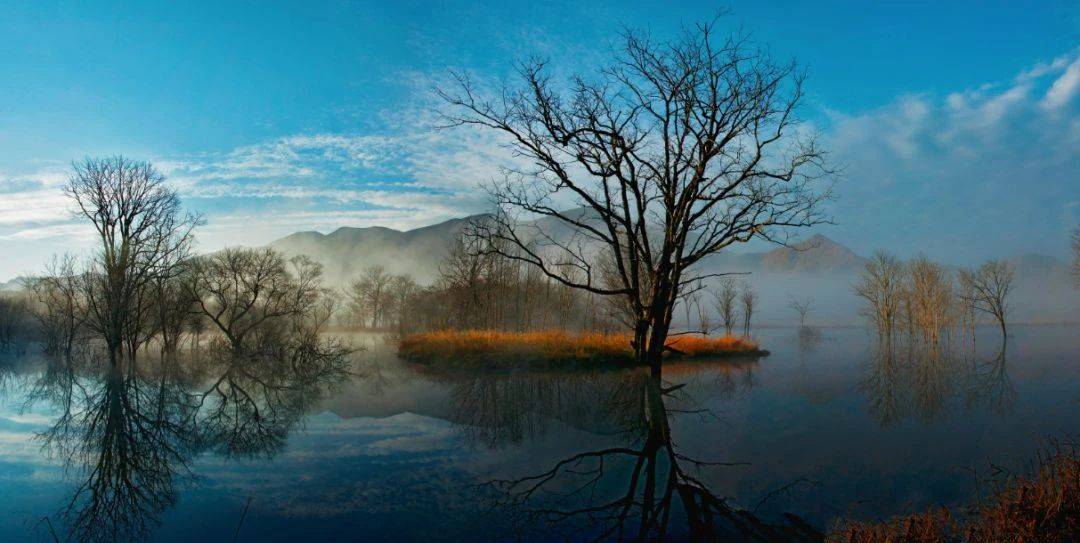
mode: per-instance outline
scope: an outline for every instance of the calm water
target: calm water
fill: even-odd
[[[643,372],[508,372],[483,375],[437,374],[400,363],[374,338],[353,338],[369,345],[347,372],[300,376],[288,368],[229,368],[202,361],[179,375],[157,374],[136,379],[67,374],[35,355],[5,356],[0,374],[0,541],[52,541],[51,529],[64,541],[71,524],[143,526],[158,541],[223,541],[238,540],[546,540],[630,536],[644,523],[680,540],[694,521],[722,515],[724,503],[771,523],[787,511],[823,528],[840,515],[871,519],[935,505],[965,503],[1013,471],[1022,470],[1047,439],[1080,431],[1080,334],[1076,327],[1016,327],[1004,353],[991,329],[980,332],[974,353],[926,355],[878,349],[862,329],[825,329],[809,337],[791,329],[762,330],[757,334],[772,356],[754,361],[669,365],[659,383]],[[60,418],[70,410],[88,416],[72,421]]]

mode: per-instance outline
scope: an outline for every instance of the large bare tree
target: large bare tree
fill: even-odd
[[[200,222],[197,216],[183,213],[177,194],[165,184],[165,178],[149,163],[116,156],[102,159],[89,158],[75,164],[66,191],[76,204],[78,214],[90,221],[96,232],[99,244],[85,283],[88,314],[86,324],[104,340],[110,361],[114,364],[126,354],[132,358],[141,341],[145,339],[145,326],[153,299],[149,286],[157,279],[174,275],[178,264],[188,256],[191,248],[193,228]]]
[[[803,74],[794,62],[778,63],[740,37],[717,38],[713,23],[686,30],[674,41],[658,42],[643,32],[624,31],[621,47],[613,63],[598,70],[594,77],[578,76],[556,83],[543,61],[530,61],[520,66],[521,86],[507,86],[491,98],[465,74],[455,74],[457,85],[439,91],[448,104],[445,114],[449,126],[475,126],[498,131],[528,166],[510,169],[489,190],[500,211],[494,218],[476,226],[476,234],[495,241],[482,246],[537,267],[552,279],[592,293],[624,297],[633,312],[634,347],[639,361],[658,370],[675,303],[684,287],[706,278],[692,270],[701,260],[734,244],[757,238],[785,243],[789,227],[805,227],[827,221],[820,205],[829,192],[830,171],[814,138],[801,129],[798,112],[803,96]],[[597,263],[614,262],[614,281],[601,281]],[[555,228],[573,230],[569,240],[555,236]],[[522,224],[523,217],[547,219]]]

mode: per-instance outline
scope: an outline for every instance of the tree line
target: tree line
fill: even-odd
[[[1007,337],[1006,323],[1009,312],[1008,298],[1012,290],[1014,275],[1013,266],[1001,260],[990,260],[975,269],[953,272],[943,265],[920,256],[905,262],[883,251],[878,251],[866,264],[854,288],[855,293],[866,302],[863,312],[882,337],[890,338],[897,334],[933,343],[947,338],[954,331],[973,333],[980,316],[988,316],[998,323],[1003,339]]]
[[[31,317],[45,353],[70,358],[79,348],[99,348],[112,367],[134,362],[139,353],[155,346],[162,355],[174,355],[184,346],[197,351],[205,342],[225,348],[235,356],[284,355],[286,350],[304,348],[308,354],[337,355],[348,349],[339,343],[318,337],[334,315],[336,299],[322,283],[322,267],[305,256],[289,258],[269,249],[230,248],[200,257],[193,254],[193,232],[202,222],[200,216],[183,212],[179,198],[152,164],[117,156],[74,163],[66,191],[80,216],[92,225],[97,245],[84,261],[71,256],[54,259],[42,274],[25,281],[26,292],[18,299],[6,298],[1,303],[18,308],[0,311],[0,342],[11,341],[15,324],[25,327]]]

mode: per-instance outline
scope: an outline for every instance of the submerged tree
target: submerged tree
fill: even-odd
[[[321,292],[321,267],[305,257],[295,257],[288,262],[281,254],[269,249],[242,249],[228,248],[212,255],[196,259],[192,264],[187,288],[199,311],[209,319],[227,339],[234,353],[239,354],[249,347],[245,340],[255,332],[279,319],[295,318],[307,314],[315,305]]]
[[[798,298],[794,296],[790,296],[788,302],[788,306],[798,314],[800,326],[805,326],[807,314],[812,310],[814,300],[811,298]]]
[[[854,288],[856,294],[867,302],[867,306],[863,311],[877,327],[879,333],[887,335],[892,333],[900,312],[904,293],[904,268],[902,262],[883,251],[877,251],[871,259],[866,262],[864,269]]]
[[[718,41],[711,23],[684,32],[676,41],[657,43],[645,33],[626,32],[618,58],[591,78],[580,76],[555,84],[543,60],[529,62],[519,68],[523,87],[505,88],[495,99],[486,99],[467,76],[457,73],[457,88],[440,92],[451,108],[445,114],[450,126],[475,126],[499,132],[529,167],[509,170],[490,190],[499,211],[492,219],[475,225],[475,235],[489,241],[483,248],[536,267],[555,281],[598,294],[623,297],[632,311],[635,354],[658,371],[673,312],[683,288],[705,278],[692,271],[701,260],[730,246],[756,238],[785,242],[788,227],[808,227],[826,221],[820,205],[829,189],[818,182],[831,175],[815,139],[803,136],[797,112],[803,97],[803,75],[794,63],[778,63],[737,36]],[[601,281],[598,264],[612,262],[611,281]],[[563,240],[546,224],[575,232]],[[547,219],[523,224],[521,215]]]
[[[1006,261],[990,260],[974,271],[961,271],[960,280],[969,297],[966,301],[976,310],[992,315],[999,323],[1003,338],[1007,336],[1006,328],[1007,298],[1011,290],[1014,276],[1014,269]]]
[[[177,194],[165,184],[165,178],[151,164],[118,156],[104,159],[88,158],[75,165],[66,192],[76,203],[78,213],[92,224],[97,235],[98,247],[83,285],[87,312],[86,325],[104,340],[110,363],[115,364],[124,356],[133,357],[141,341],[145,339],[143,327],[154,300],[150,287],[157,278],[173,276],[177,264],[190,253],[193,228],[200,222],[197,216],[183,214]]]

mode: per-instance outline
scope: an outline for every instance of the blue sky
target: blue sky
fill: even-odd
[[[1068,231],[1080,218],[1080,8],[1075,2],[1004,3],[848,2],[619,3],[507,2],[418,2],[226,3],[8,2],[0,10],[0,280],[39,268],[51,253],[85,250],[86,229],[71,220],[60,190],[70,161],[84,156],[119,153],[156,162],[175,184],[188,206],[207,216],[199,241],[207,251],[229,244],[259,244],[297,230],[373,225],[407,228],[484,210],[484,198],[475,185],[491,178],[506,153],[485,134],[432,132],[429,90],[454,67],[494,80],[508,76],[513,60],[538,53],[565,71],[588,71],[605,60],[621,25],[647,27],[661,37],[731,6],[722,26],[747,30],[777,57],[795,57],[809,69],[807,117],[845,168],[834,211],[838,225],[822,231],[862,253],[883,246],[907,256],[918,252],[960,264],[1029,250],[1064,257]]]

